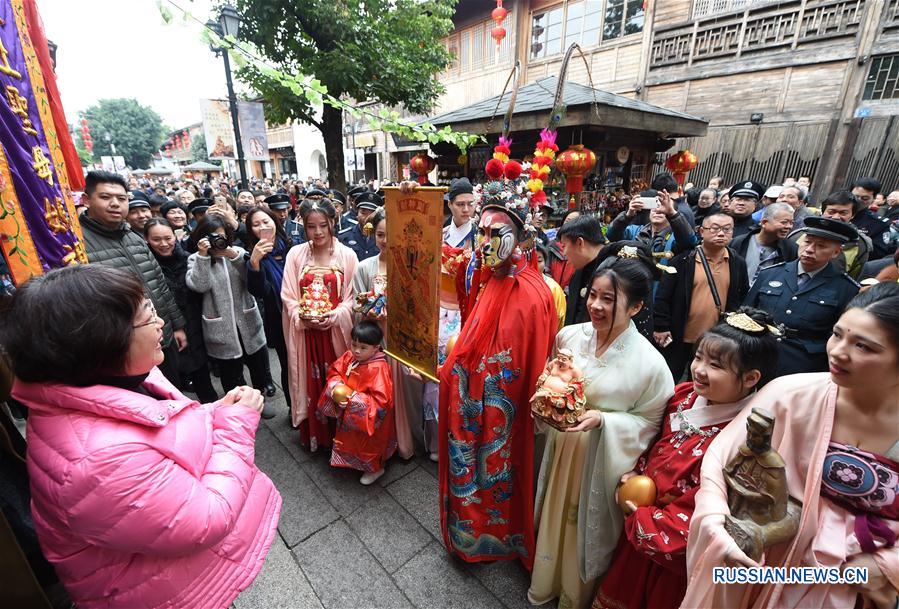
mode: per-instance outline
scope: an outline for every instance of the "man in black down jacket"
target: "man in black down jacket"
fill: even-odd
[[[143,282],[146,292],[158,314],[164,320],[163,339],[164,362],[159,367],[165,376],[176,386],[180,385],[178,370],[178,352],[187,346],[187,338],[184,330],[185,321],[166,283],[162,270],[142,236],[132,231],[125,219],[129,205],[129,199],[126,181],[117,174],[100,171],[88,172],[82,201],[88,209],[79,217],[89,262],[133,271]]]

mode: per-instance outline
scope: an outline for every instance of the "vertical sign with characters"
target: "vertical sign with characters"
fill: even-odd
[[[444,188],[419,188],[414,194],[406,195],[397,188],[385,188],[388,223],[388,248],[381,254],[387,258],[387,330],[386,334],[387,354],[436,382],[437,355],[438,351],[439,281],[441,257]]]

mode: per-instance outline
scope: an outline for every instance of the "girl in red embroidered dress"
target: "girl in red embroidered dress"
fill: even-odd
[[[665,413],[661,436],[640,459],[635,470],[623,476],[621,483],[638,474],[649,476],[655,483],[658,495],[654,505],[638,507],[631,502],[626,502],[624,530],[612,563],[600,586],[593,604],[593,609],[675,608],[679,606],[687,586],[685,557],[690,520],[694,507],[694,496],[700,485],[700,469],[704,452],[714,437],[747,403],[751,394],[771,378],[777,362],[777,344],[768,313],[744,307],[701,337],[691,368],[693,381],[678,385]]]

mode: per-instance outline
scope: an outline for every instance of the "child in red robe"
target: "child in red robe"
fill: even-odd
[[[777,342],[769,314],[745,306],[737,313],[733,313],[701,337],[691,367],[692,381],[678,385],[667,407],[660,437],[639,460],[634,471],[622,476],[622,483],[636,475],[646,475],[655,481],[657,497],[654,505],[639,507],[630,502],[626,502],[624,530],[611,565],[602,582],[592,605],[593,609],[678,608],[684,597],[687,585],[686,560],[687,536],[695,505],[694,498],[700,486],[700,471],[704,453],[717,433],[745,407],[754,392],[772,378],[777,364]]]
[[[326,387],[320,398],[317,412],[323,416],[335,417],[338,421],[331,457],[331,466],[355,469],[364,472],[359,482],[369,486],[384,474],[384,465],[396,449],[392,379],[388,361],[380,346],[383,339],[383,332],[375,322],[363,321],[354,326],[351,333],[351,347],[330,366],[326,380]]]

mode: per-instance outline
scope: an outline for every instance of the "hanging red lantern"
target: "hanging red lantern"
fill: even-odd
[[[421,152],[411,158],[409,164],[411,169],[416,172],[418,181],[422,186],[428,183],[428,174],[436,167],[436,163],[434,159],[430,157],[427,153]]]
[[[558,169],[566,178],[566,192],[570,194],[569,209],[573,209],[576,205],[574,195],[582,191],[584,178],[593,168],[596,163],[596,154],[581,144],[572,146],[558,156],[555,162]]]
[[[698,162],[697,156],[688,150],[679,151],[667,159],[665,163],[666,167],[673,173],[675,179],[679,185],[683,186],[686,180],[687,174],[697,166]]]
[[[497,7],[492,10],[491,17],[496,25],[491,32],[491,36],[495,41],[498,54],[502,40],[506,37],[506,30],[502,25],[509,12],[506,8],[503,7],[503,0],[496,0]]]

